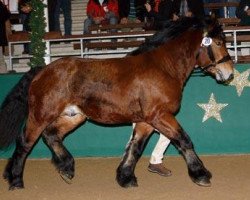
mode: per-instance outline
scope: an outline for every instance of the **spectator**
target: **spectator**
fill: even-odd
[[[99,24],[106,24],[108,23],[113,25],[118,23],[118,16],[119,18],[118,9],[118,4],[117,0],[89,0],[88,4],[87,5],[87,18],[84,22],[84,34],[86,34],[90,33],[89,29],[89,25],[90,26],[94,24],[98,25]],[[110,31],[114,32],[117,30],[112,30]]]
[[[62,11],[64,18],[64,24],[65,36],[67,36],[71,35],[72,30],[72,26],[71,9],[71,0],[56,0],[54,14],[54,30],[57,31],[61,31],[60,28],[60,12]],[[51,23],[53,23],[52,21]]]
[[[31,31],[29,24],[30,18],[30,14],[32,10],[32,8],[30,4],[30,1],[32,0],[19,0],[19,5],[18,3],[19,9],[20,14],[21,22],[23,25],[23,31],[29,32],[30,31]],[[29,54],[30,52],[29,44],[25,43],[24,45],[24,49],[23,54]]]
[[[127,24],[128,22],[132,22],[139,23],[144,21],[145,14],[144,1],[145,0],[119,0],[119,7],[120,23],[123,24]]]
[[[202,0],[173,0],[175,1],[169,0],[162,0],[162,4],[160,2],[158,9],[158,13],[165,13],[161,15],[167,14],[164,16],[169,18],[167,19],[177,20],[181,17],[186,16],[186,17],[190,17],[195,16],[199,18],[203,18],[205,14],[204,13],[204,8]],[[161,133],[158,141],[152,153],[149,164],[148,169],[150,172],[157,173],[162,176],[169,176],[171,175],[171,171],[169,169],[165,168],[162,162],[163,156],[164,158],[164,153],[166,150],[170,142],[170,140],[163,135]],[[159,10],[164,8],[163,7],[162,5],[166,5],[165,6],[169,13],[164,12]],[[151,9],[146,8],[149,12],[150,14]],[[170,1],[168,3],[166,2],[163,4],[163,1]],[[148,6],[146,3],[146,7]],[[172,6],[171,4],[172,1]],[[160,16],[159,14],[158,17]]]
[[[175,0],[173,1],[174,7],[174,13],[179,17],[183,16],[190,17],[194,16],[198,18],[203,18],[205,16],[204,5],[203,1],[201,0]]]
[[[49,31],[55,31],[55,18],[54,14],[55,16],[54,12],[55,14],[56,2],[57,4],[56,0],[48,0],[48,5],[47,3],[48,8],[48,12],[49,24]]]
[[[240,25],[250,25],[250,0],[241,0],[238,7],[237,7],[236,11],[236,15],[240,20],[241,18]]]
[[[224,14],[224,9],[222,8],[210,10],[211,9],[206,8],[205,10],[205,14],[207,15],[211,15],[212,14],[219,18],[224,17],[225,17]],[[206,3],[221,3],[221,0],[203,0],[205,4]]]
[[[230,18],[235,17],[236,17],[236,7],[229,7],[228,9],[228,13]],[[226,0],[229,2],[239,2],[239,0]]]
[[[7,46],[8,41],[7,43],[6,26],[6,21],[10,18],[10,14],[6,6],[0,1],[0,73],[5,73],[7,72],[5,63],[3,54],[3,50],[5,46]]]
[[[160,28],[157,26],[160,26],[162,22],[166,21],[167,20],[172,20],[174,21],[179,18],[174,14],[173,0],[153,0],[155,1],[146,2],[145,6],[147,13],[147,21],[148,25],[146,26],[150,26],[153,28]]]

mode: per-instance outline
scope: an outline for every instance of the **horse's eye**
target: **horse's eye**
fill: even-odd
[[[222,46],[222,42],[221,41],[217,41],[216,44],[218,46]]]

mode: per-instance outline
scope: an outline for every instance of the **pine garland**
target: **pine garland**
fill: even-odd
[[[46,26],[44,12],[45,5],[43,4],[42,0],[31,0],[31,4],[32,10],[29,24],[31,29],[30,38],[31,41],[30,46],[31,51],[33,56],[30,61],[29,65],[30,67],[43,66],[45,65],[44,54],[45,56],[45,50],[46,48],[45,43],[43,40],[43,38],[45,34],[45,28]]]

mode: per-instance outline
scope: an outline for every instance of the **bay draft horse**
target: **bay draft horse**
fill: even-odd
[[[136,123],[132,137],[127,146],[122,160],[117,170],[116,180],[121,187],[137,186],[137,180],[134,173],[136,164],[142,153],[147,139],[153,131],[157,130],[170,139],[172,143],[182,154],[187,164],[189,176],[197,184],[203,186],[210,186],[211,173],[206,169],[194,150],[192,142],[187,134],[176,120],[175,115],[180,106],[184,86],[188,78],[195,67],[200,66],[204,72],[211,74],[219,82],[226,82],[233,78],[233,64],[225,46],[225,39],[221,28],[215,19],[209,18],[202,23],[194,18],[186,18],[166,26],[149,39],[141,46],[124,58],[100,59],[86,59],[70,57],[60,59],[43,68],[35,68],[26,73],[8,95],[1,106],[0,117],[0,148],[5,148],[15,141],[16,147],[12,157],[7,164],[3,177],[9,182],[9,189],[23,188],[23,172],[26,159],[32,148],[39,138],[41,136],[52,152],[52,160],[61,175],[66,181],[70,181],[74,176],[74,159],[63,144],[63,138],[71,131],[88,119],[105,124]]]

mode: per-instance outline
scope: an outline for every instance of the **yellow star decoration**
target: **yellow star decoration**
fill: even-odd
[[[243,92],[244,87],[250,87],[250,83],[248,79],[249,75],[249,70],[243,71],[245,72],[240,73],[236,70],[234,70],[234,78],[229,85],[235,86],[236,88],[236,89],[238,96],[241,96],[242,90]]]
[[[197,105],[203,109],[205,110],[205,112],[202,122],[204,122],[208,119],[212,117],[213,117],[220,122],[222,122],[221,116],[220,114],[220,110],[221,110],[229,104],[221,104],[216,102],[215,98],[213,93],[212,92],[208,103],[209,104],[202,104],[198,103]]]

